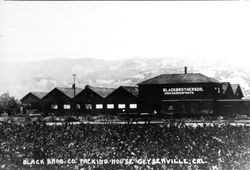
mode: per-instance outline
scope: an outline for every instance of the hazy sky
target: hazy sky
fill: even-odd
[[[250,16],[250,3],[242,1],[236,2],[123,2],[1,2],[0,13],[0,61],[24,61],[39,60],[63,57],[66,58],[81,58],[83,57],[105,59],[120,59],[130,57],[178,57],[201,58],[210,60],[219,59],[226,59],[239,64],[246,63],[250,60]]]

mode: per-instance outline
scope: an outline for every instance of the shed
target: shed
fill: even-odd
[[[41,101],[40,101],[42,97],[43,97],[48,93],[46,92],[30,92],[27,94],[20,100],[22,104],[21,108],[22,112],[23,113],[32,114],[36,112],[40,112],[42,109],[41,105]]]

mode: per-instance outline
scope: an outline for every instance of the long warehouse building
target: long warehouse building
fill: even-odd
[[[79,88],[59,88],[57,87],[47,93],[30,92],[21,99],[23,109],[24,113],[30,113],[30,110],[42,113],[44,115],[55,115],[59,116],[70,115],[76,115],[80,116],[89,115],[121,115],[136,114],[141,115],[145,114],[160,115],[172,115],[176,116],[195,115],[216,115],[245,114],[249,115],[250,107],[250,100],[242,99],[244,96],[242,90],[239,84],[230,84],[230,82],[220,82],[214,79],[199,73],[187,73],[187,68],[185,68],[185,72],[182,74],[163,74],[144,81],[134,86],[121,86],[116,89],[112,88],[87,86],[83,89]],[[40,94],[38,98],[35,94]]]

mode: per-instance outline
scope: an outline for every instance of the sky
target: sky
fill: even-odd
[[[61,2],[12,2],[0,1],[0,62],[17,62],[36,61],[57,58],[93,58],[110,60],[137,57],[153,58],[156,57],[180,57],[193,59],[214,60],[226,60],[236,64],[247,64],[250,56],[250,24],[249,20],[250,14],[250,3],[246,1],[230,2],[161,2]]]

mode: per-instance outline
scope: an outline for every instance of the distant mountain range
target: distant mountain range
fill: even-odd
[[[112,61],[87,58],[79,59],[66,59],[62,58],[40,61],[35,62],[13,63],[6,63],[1,65],[0,72],[1,79],[0,84],[0,94],[7,92],[19,99],[21,98],[30,91],[49,91],[57,86],[59,87],[63,86],[70,87],[73,82],[73,78],[72,73],[76,74],[76,86],[82,88],[87,84],[95,86],[113,87],[117,87],[121,85],[135,85],[140,82],[163,73],[184,73],[184,66],[188,66],[188,72],[199,72],[203,74],[216,79],[222,82],[228,81],[232,83],[239,83],[243,90],[246,98],[250,98],[250,68],[238,66],[228,63],[225,61],[217,62],[219,61],[195,61],[191,59],[169,57],[167,58],[158,58],[150,59],[140,58],[131,58],[120,60],[110,60]]]

